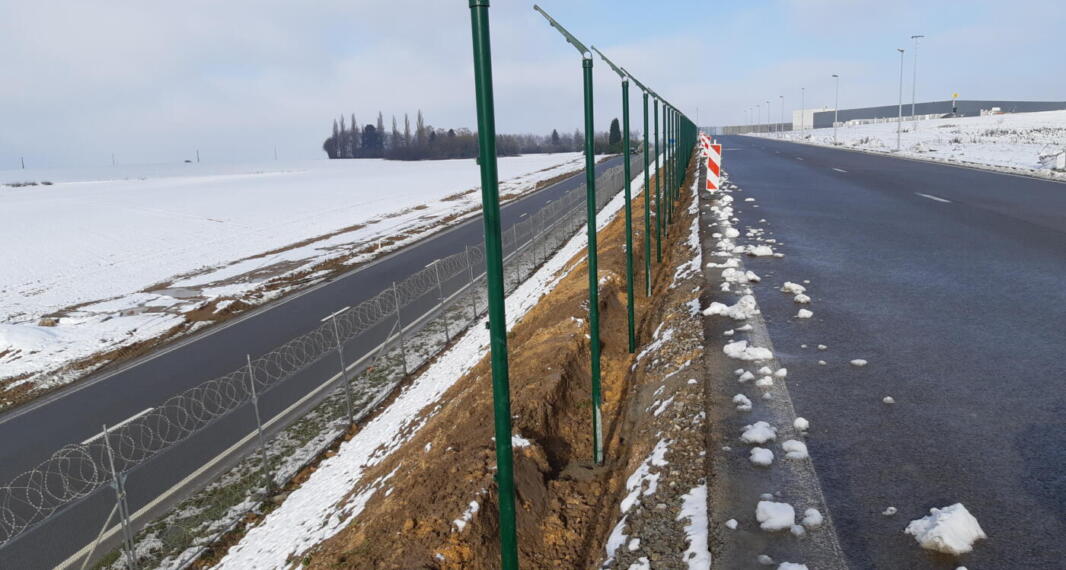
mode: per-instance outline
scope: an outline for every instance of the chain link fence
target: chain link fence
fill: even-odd
[[[11,543],[101,493],[109,493],[110,501],[93,500],[94,510],[80,520],[93,520],[95,540],[80,552],[74,567],[123,568],[184,568],[206,556],[220,537],[253,514],[262,514],[285,495],[277,493],[299,472],[346,433],[350,426],[372,412],[402,381],[442,351],[460,333],[480,320],[487,309],[483,246],[478,245],[437,260],[372,297],[324,318],[319,326],[258,357],[246,357],[246,365],[176,395],[120,425],[108,428],[85,442],[64,447],[31,470],[0,487],[0,558]],[[211,427],[242,413],[247,417],[244,439],[235,443],[217,476],[180,490],[181,500],[142,514],[132,513],[128,491],[138,484],[138,475],[166,452],[204,437],[238,437]],[[581,184],[503,231],[505,292],[512,292],[585,224],[585,186]],[[305,381],[313,371],[317,385],[268,419],[260,402],[280,387]],[[597,178],[597,210],[623,188],[623,171],[621,165],[607,170]],[[644,161],[633,159],[635,176]]]

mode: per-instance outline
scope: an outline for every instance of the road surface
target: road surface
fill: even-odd
[[[755,289],[780,361],[789,369],[788,384],[797,414],[812,421],[808,442],[842,546],[852,568],[1062,568],[1066,561],[1066,417],[1066,184],[951,166],[743,136],[724,136],[724,168],[743,191],[734,193],[742,234],[745,227],[766,227],[786,257],[749,259],[746,264],[764,279]],[[909,521],[956,502],[965,503],[989,536],[959,561],[925,551],[903,531]],[[785,280],[807,284],[814,317],[806,322],[793,319],[799,306],[778,289]],[[859,357],[870,363],[859,369],[848,362]],[[890,505],[899,509],[895,516],[881,515]],[[884,396],[894,397],[895,405],[881,403]]]

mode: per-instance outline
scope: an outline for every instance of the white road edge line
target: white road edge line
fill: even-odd
[[[921,193],[915,192],[914,194],[918,196],[939,202],[944,203],[953,203],[949,200],[945,199],[932,195]]]
[[[805,159],[803,158],[798,156],[794,158],[797,160],[803,161]]]
[[[117,429],[143,416],[156,408],[150,407],[114,425],[107,428],[109,431]],[[103,430],[95,435],[81,442],[81,445],[85,445],[103,436]]]
[[[849,172],[843,169],[833,167],[832,170],[843,173],[846,173]]]

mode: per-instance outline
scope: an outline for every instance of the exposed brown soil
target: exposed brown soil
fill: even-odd
[[[571,261],[573,269],[508,335],[514,433],[531,441],[531,445],[515,448],[515,477],[518,501],[518,525],[521,565],[527,568],[586,568],[602,563],[604,541],[619,517],[617,506],[633,467],[643,461],[656,440],[647,408],[652,389],[663,384],[666,360],[675,364],[698,354],[699,343],[688,343],[655,359],[658,369],[649,372],[650,357],[631,370],[635,356],[627,352],[624,266],[624,218],[620,216],[599,234],[603,407],[606,462],[601,466],[592,465],[590,386],[587,329],[587,270],[581,255]],[[499,560],[491,390],[488,360],[484,360],[440,398],[445,405],[407,443],[364,475],[364,484],[392,473],[389,492],[375,494],[364,510],[346,529],[302,556],[300,562],[314,568],[498,568]],[[691,215],[681,209],[663,247],[663,263],[655,269],[653,303],[637,291],[638,338],[645,345],[659,325],[676,313],[679,300],[692,298],[692,289],[670,288],[676,267],[691,256],[684,243]],[[476,500],[480,508],[463,530],[453,523]],[[690,413],[703,407],[699,391],[692,408],[679,406],[674,414]],[[633,220],[643,219],[643,198],[633,201]],[[635,232],[634,252],[643,252],[643,232]],[[642,263],[637,255],[635,283],[643,283]],[[700,450],[703,437],[701,430],[691,430]],[[694,448],[686,452],[698,459],[703,454]]]

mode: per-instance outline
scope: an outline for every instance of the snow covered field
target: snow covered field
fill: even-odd
[[[379,160],[313,161],[217,166],[190,164],[63,170],[21,170],[0,172],[0,374],[0,409],[9,403],[4,391],[45,388],[70,381],[103,362],[87,364],[84,359],[178,330],[185,333],[215,319],[236,301],[253,306],[324,278],[331,271],[372,259],[474,214],[480,204],[479,171],[473,160],[403,162]],[[511,198],[534,189],[536,183],[582,167],[580,152],[500,158],[501,195]],[[16,187],[8,184],[29,181],[53,183]],[[81,361],[77,371],[69,365]]]
[[[919,121],[915,130],[915,123],[904,118],[901,140],[902,155],[915,158],[942,161],[1014,171],[1066,180],[1066,111],[1009,114]],[[844,146],[868,151],[895,152],[897,123],[891,122],[838,127],[837,140]],[[785,139],[824,145],[833,145],[833,128],[821,128],[798,132],[782,133]],[[779,135],[762,133],[757,135],[775,139]]]

